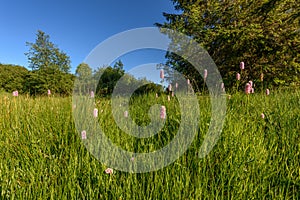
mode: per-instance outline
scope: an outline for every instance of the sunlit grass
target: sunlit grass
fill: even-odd
[[[214,149],[203,159],[198,159],[198,151],[208,129],[211,117],[209,98],[200,96],[199,103],[201,117],[196,137],[187,152],[172,164],[158,171],[140,174],[116,171],[111,175],[103,173],[105,169],[110,166],[103,165],[89,153],[81,142],[80,135],[75,128],[72,113],[73,106],[71,98],[47,97],[32,98],[24,96],[14,97],[10,94],[0,94],[0,199],[8,198],[23,199],[206,199],[296,199],[300,197],[300,90],[292,91],[272,91],[269,96],[262,94],[252,94],[248,96],[238,93],[231,96],[227,101],[227,114],[222,134]],[[165,95],[156,99],[154,93],[147,96],[139,97],[131,101],[130,113],[136,122],[144,125],[148,123],[147,109],[152,105],[158,103],[167,106],[168,116],[167,126],[163,128],[163,135],[137,140],[123,132],[116,125],[111,115],[111,102],[107,99],[96,99],[96,106],[99,111],[99,124],[106,129],[105,133],[114,143],[123,148],[131,151],[148,152],[162,147],[172,140],[180,122],[180,113],[175,98],[168,102]],[[261,113],[265,113],[265,118],[261,119]]]

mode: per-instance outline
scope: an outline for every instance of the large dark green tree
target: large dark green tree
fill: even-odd
[[[25,79],[25,83],[24,85],[25,91],[31,95],[47,95],[47,90],[50,89],[52,94],[60,95],[63,96],[67,96],[72,94],[74,84],[75,76],[71,74],[59,71],[59,70],[51,68],[46,68],[42,70],[35,70],[31,71],[26,75]]]
[[[47,68],[51,68],[56,69],[63,72],[68,73],[70,69],[70,59],[68,55],[62,51],[55,45],[50,41],[50,36],[46,34],[42,31],[38,29],[37,37],[35,43],[27,42],[26,44],[30,47],[29,52],[25,53],[25,54],[28,58],[29,63],[29,67],[33,70],[41,70]]]
[[[125,71],[123,68],[123,63],[120,61],[119,61],[115,63],[113,67],[109,66],[105,68],[98,68],[94,73],[94,80],[96,80],[97,84],[96,90],[98,95],[104,96],[111,95],[116,84],[120,78],[124,75]]]
[[[259,75],[264,74],[264,83],[275,85],[297,85],[300,81],[300,28],[299,2],[296,0],[255,0],[251,1],[243,0],[212,0],[208,1],[198,0],[172,0],[178,13],[178,14],[163,13],[167,21],[162,24],[156,24],[160,27],[163,27],[179,31],[189,36],[194,39],[207,50],[217,65],[222,75],[226,85],[234,85],[235,73],[240,72],[239,65],[241,61],[245,62],[245,70],[242,77],[242,81],[253,80],[257,85],[261,84]],[[191,79],[195,80],[196,84],[202,84],[201,77],[195,72],[194,68],[182,58],[170,52],[167,55],[168,60],[167,64],[171,66]]]

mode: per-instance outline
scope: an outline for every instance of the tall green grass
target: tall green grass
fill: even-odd
[[[300,89],[291,91],[271,91],[271,95],[257,94],[247,95],[236,93],[227,100],[227,114],[221,137],[211,152],[203,160],[198,157],[199,149],[209,127],[211,113],[209,97],[199,96],[200,119],[196,137],[187,152],[172,164],[157,171],[139,174],[116,171],[111,175],[103,173],[107,167],[92,156],[81,142],[80,134],[75,128],[72,113],[73,106],[71,98],[47,97],[30,98],[25,96],[13,97],[9,94],[0,94],[0,199],[300,199]],[[147,109],[152,105],[158,102],[167,106],[168,116],[167,122],[161,133],[150,138],[138,140],[121,131],[114,122],[111,113],[111,103],[109,99],[95,99],[96,106],[99,110],[99,124],[106,129],[105,134],[117,145],[129,151],[148,152],[161,148],[172,140],[180,122],[180,112],[178,108],[178,102],[173,98],[169,103],[164,95],[156,99],[154,93],[147,96],[135,97],[131,102],[130,113],[135,121],[139,124],[144,125],[148,123]],[[265,120],[260,117],[261,113],[265,113]]]

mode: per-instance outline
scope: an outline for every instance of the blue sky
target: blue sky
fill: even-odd
[[[130,1],[118,0],[103,1],[97,0],[86,1],[52,0],[30,0],[26,1],[20,0],[1,0],[0,25],[1,29],[0,34],[0,63],[11,64],[15,64],[28,67],[27,57],[23,54],[29,50],[25,42],[35,42],[37,30],[41,30],[50,36],[50,40],[70,56],[72,69],[71,72],[74,72],[76,68],[97,45],[106,39],[116,34],[130,29],[153,26],[157,22],[161,23],[165,21],[162,12],[175,13],[174,7],[171,1],[167,0],[128,0]],[[120,59],[123,61],[125,69],[128,70],[138,65],[149,63],[162,62],[164,59],[164,52],[160,51],[150,51],[137,52],[133,53],[128,56]]]

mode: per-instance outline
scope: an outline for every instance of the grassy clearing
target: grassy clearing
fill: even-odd
[[[210,105],[208,97],[199,97],[199,104],[201,115],[196,137],[187,152],[172,164],[158,171],[140,174],[116,171],[111,175],[105,174],[104,170],[109,167],[102,164],[89,153],[81,142],[80,135],[75,128],[72,115],[72,98],[47,97],[31,98],[23,96],[14,98],[9,94],[0,94],[0,199],[156,199],[300,199],[300,90],[272,92],[269,96],[262,94],[255,94],[248,96],[238,93],[231,96],[227,103],[227,115],[222,134],[216,146],[205,158],[199,159],[197,154],[210,122]],[[150,122],[146,112],[150,105],[158,102],[167,106],[168,118],[165,126],[160,134],[146,139],[136,139],[119,130],[111,115],[110,101],[106,99],[96,99],[96,106],[99,110],[99,123],[107,130],[105,134],[115,143],[126,150],[142,152],[149,152],[162,147],[172,140],[180,122],[180,114],[177,103],[173,98],[169,103],[164,96],[157,100],[154,95],[150,95],[133,99],[130,113],[135,121],[140,124],[146,124]],[[265,113],[265,118],[261,119],[261,113]]]

